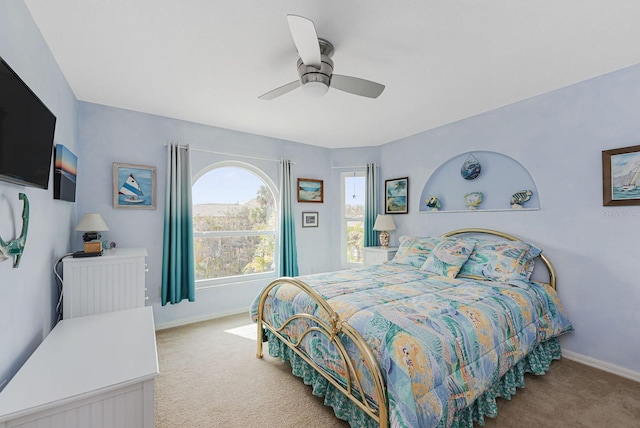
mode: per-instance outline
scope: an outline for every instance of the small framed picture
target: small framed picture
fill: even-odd
[[[603,206],[621,206],[640,205],[640,145],[622,148],[602,151],[603,191]]]
[[[55,157],[54,162],[55,166],[54,173],[54,199],[62,200],[71,202],[75,202],[77,171],[77,156],[62,144],[56,144],[55,149]]]
[[[386,180],[385,181],[385,214],[404,214],[408,213],[408,177]]]
[[[297,182],[298,192],[298,202],[323,203],[323,181],[314,179],[304,178],[298,178]]]
[[[303,212],[302,215],[302,227],[318,227],[318,212]]]
[[[156,168],[151,166],[138,165],[123,163],[113,163],[113,204],[114,208],[144,209],[156,209]]]

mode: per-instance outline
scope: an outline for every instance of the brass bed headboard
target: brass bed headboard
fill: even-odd
[[[481,228],[464,228],[444,233],[440,236],[447,237],[464,234],[485,234],[497,236],[507,240],[525,242],[524,240],[509,234],[491,229]],[[548,284],[554,289],[556,289],[556,285],[557,277],[555,269],[547,257],[541,253],[538,257],[547,269],[549,276]]]

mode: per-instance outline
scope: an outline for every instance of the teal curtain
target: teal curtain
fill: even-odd
[[[288,160],[282,160],[280,164],[280,257],[279,276],[298,276],[297,254],[295,228],[295,223],[292,200],[293,192],[291,173],[292,162]]]
[[[195,275],[192,216],[191,177],[190,154],[189,148],[178,144],[167,144],[167,174],[165,200],[163,257],[161,297],[163,306],[169,303],[176,304],[187,298],[191,302],[195,301]]]
[[[375,246],[379,245],[378,232],[373,230],[378,211],[378,183],[376,167],[375,163],[370,163],[366,165],[366,188],[364,230],[365,230],[364,243],[365,247]]]

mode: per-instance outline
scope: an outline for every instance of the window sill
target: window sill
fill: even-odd
[[[274,270],[273,272],[269,272],[254,274],[250,274],[238,276],[234,276],[219,278],[200,280],[196,280],[196,290],[203,289],[226,286],[231,286],[265,280],[274,280],[278,277]]]

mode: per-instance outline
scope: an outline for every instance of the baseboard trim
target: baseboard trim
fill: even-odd
[[[237,315],[243,313],[247,313],[247,319],[248,323],[250,322],[247,308],[240,308],[234,310],[223,312],[224,313],[209,314],[196,317],[186,318],[174,321],[158,324],[154,327],[156,331],[172,328],[199,322],[211,320],[228,316]]]
[[[640,373],[612,364],[570,351],[562,350],[562,356],[567,359],[593,367],[619,376],[638,382],[640,382]]]

